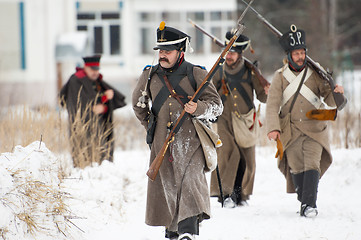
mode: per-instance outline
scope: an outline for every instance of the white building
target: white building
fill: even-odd
[[[19,0],[0,0],[0,85],[2,92],[0,96],[0,107],[24,103],[35,106],[42,105],[56,106],[58,90],[75,70],[76,65],[82,66],[81,56],[97,53],[102,54],[101,67],[101,72],[106,80],[126,95],[129,103],[132,88],[136,80],[145,65],[158,63],[153,50],[156,39],[156,31],[161,21],[165,21],[167,26],[175,27],[187,33],[192,37],[191,44],[195,52],[192,54],[186,53],[186,59],[192,63],[205,66],[210,70],[220,53],[220,48],[211,42],[208,37],[193,28],[188,19],[192,20],[223,41],[226,31],[234,27],[236,22],[236,0],[185,0],[179,1],[169,0]]]

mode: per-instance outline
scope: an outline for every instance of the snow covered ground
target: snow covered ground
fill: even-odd
[[[70,168],[66,169],[70,175],[59,184],[53,174],[44,175],[37,173],[36,167],[40,168],[57,170],[52,153],[47,150],[44,143],[39,147],[39,142],[35,142],[27,147],[18,147],[14,153],[3,153],[0,157],[0,237],[3,233],[1,229],[7,229],[7,239],[76,239],[97,240],[101,239],[114,240],[122,239],[145,240],[164,239],[164,227],[151,227],[144,224],[147,176],[145,174],[148,168],[149,151],[145,148],[131,151],[116,151],[114,163],[104,162],[101,166],[91,167],[82,170]],[[254,192],[247,206],[223,210],[215,198],[211,198],[212,218],[201,223],[199,240],[236,240],[245,239],[249,240],[268,239],[319,239],[338,240],[342,239],[353,240],[361,239],[361,209],[360,205],[361,191],[361,149],[333,149],[334,162],[321,180],[319,187],[318,203],[319,215],[316,219],[301,218],[297,213],[299,205],[295,194],[286,194],[284,177],[276,167],[275,146],[257,148],[257,168]],[[11,169],[24,169],[24,176],[36,178],[56,188],[57,184],[62,185],[61,190],[69,194],[65,200],[69,214],[71,223],[58,217],[59,226],[68,225],[67,237],[49,225],[34,236],[26,232],[27,227],[19,221],[15,221],[11,211],[16,212],[20,209],[9,208],[4,201],[5,197],[10,198],[7,193],[15,183],[7,173]],[[36,217],[44,222],[52,220],[48,214],[38,212]],[[58,158],[64,160],[64,155]],[[39,210],[48,208],[44,206]]]

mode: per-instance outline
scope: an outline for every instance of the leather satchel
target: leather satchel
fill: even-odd
[[[237,112],[232,111],[232,125],[234,133],[235,140],[240,147],[245,148],[251,147],[255,145],[257,140],[259,128],[258,113],[257,111],[256,113],[254,108],[252,108],[248,113],[244,114],[240,114]]]

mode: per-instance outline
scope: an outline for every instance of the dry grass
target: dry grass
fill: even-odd
[[[25,169],[21,169],[17,168],[16,170],[6,169],[12,177],[13,188],[0,199],[3,205],[10,209],[14,217],[14,223],[15,228],[19,224],[25,225],[26,233],[29,233],[35,237],[40,233],[43,233],[55,237],[59,231],[65,236],[70,236],[72,226],[68,224],[70,218],[72,218],[72,214],[68,207],[65,203],[67,198],[69,197],[67,193],[63,191],[62,182],[52,183],[49,179],[48,183],[42,182],[35,178]],[[4,240],[9,233],[9,229],[0,229],[0,235]],[[51,169],[43,169],[39,171],[43,171],[49,178],[52,174]],[[14,234],[14,227],[10,226],[8,227],[12,227],[12,232],[10,235]]]
[[[80,107],[74,117],[74,120],[70,128],[70,136],[69,140],[72,154],[73,162],[74,166],[77,167],[83,168],[92,164],[92,163],[96,163],[100,164],[104,159],[109,159],[110,154],[109,150],[111,145],[114,144],[114,139],[108,139],[113,128],[113,127],[106,130],[104,123],[101,123],[99,117],[95,115],[88,115],[83,113],[86,112],[91,112],[91,104],[85,107],[84,112],[80,112]]]
[[[86,132],[93,127],[88,124],[84,123],[84,119],[79,119],[76,123],[78,131],[73,132],[73,139],[69,138],[68,118],[65,110],[60,111],[46,107],[31,109],[25,105],[17,108],[11,108],[4,110],[0,113],[0,152],[12,152],[14,146],[19,145],[26,146],[34,141],[42,139],[50,150],[55,153],[71,152],[70,150],[73,145],[76,148],[79,159],[90,159],[86,156],[93,156],[91,161],[87,160],[78,160],[85,162],[79,166],[85,166],[92,162],[99,162],[97,154],[104,154],[103,139],[98,137],[93,139],[85,138],[80,136],[87,136]],[[115,149],[129,150],[147,147],[145,143],[145,130],[139,123],[130,109],[124,109],[115,111],[114,118],[114,141]],[[331,144],[338,147],[345,147],[349,148],[360,147],[361,125],[360,113],[355,112],[351,112],[346,109],[339,114],[337,121],[329,123],[329,127]],[[258,146],[271,145],[266,137],[266,130],[264,125],[259,132]],[[261,123],[265,124],[265,119],[261,119]],[[92,146],[84,143],[92,142]]]
[[[0,152],[11,152],[17,144],[18,145],[26,146],[31,143],[42,138],[42,140],[46,142],[48,147],[54,151],[59,151],[62,149],[67,149],[67,135],[65,131],[64,121],[62,122],[60,117],[60,113],[45,106],[37,109],[31,109],[26,106],[19,106],[21,107],[13,108],[3,109],[0,114]]]
[[[93,162],[100,163],[100,159],[107,154],[105,144],[111,144],[111,142],[105,143],[104,138],[106,138],[108,133],[100,134],[97,120],[87,121],[79,114],[76,115],[73,128],[69,129],[69,124],[68,117],[65,109],[58,110],[47,107],[46,106],[32,109],[27,106],[19,106],[21,107],[4,109],[0,113],[0,152],[12,152],[16,145],[26,146],[35,141],[40,140],[46,143],[47,148],[56,153],[72,152],[71,149],[74,148],[73,157],[75,160],[74,164],[82,168],[89,165]],[[142,147],[146,147],[145,140],[145,131],[133,114],[130,109],[126,109],[124,113],[118,114],[116,110],[113,118],[114,128],[114,141],[115,149],[127,150]],[[89,135],[90,132],[97,133]]]
[[[336,121],[330,124],[330,135],[331,139],[330,140],[335,146],[345,148],[357,148],[361,147],[361,113],[357,112],[351,112],[348,106],[343,111],[338,113],[339,114]]]

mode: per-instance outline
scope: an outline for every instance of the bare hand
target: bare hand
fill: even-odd
[[[107,90],[104,92],[108,100],[109,100],[113,99],[114,95],[114,91],[112,89],[108,89],[110,90]]]
[[[344,88],[340,85],[336,84],[335,87],[334,92],[343,94],[344,92]]]
[[[270,86],[271,85],[268,85],[264,87],[265,94],[268,95],[269,90]]]
[[[105,109],[105,106],[102,104],[98,104],[94,106],[93,107],[93,112],[98,115],[103,113]]]
[[[197,107],[197,103],[192,101],[190,101],[184,105],[184,108],[187,113],[192,114],[196,111]]]
[[[278,131],[272,131],[267,134],[269,140],[274,140],[276,141],[279,137],[280,139],[280,132]]]

